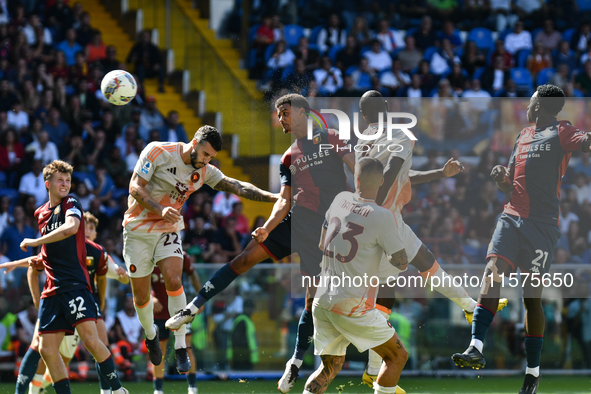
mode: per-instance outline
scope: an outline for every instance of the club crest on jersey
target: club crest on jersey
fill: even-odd
[[[175,187],[179,194],[183,195],[184,196],[189,189],[189,187],[184,184],[177,182]]]
[[[94,261],[94,257],[92,256],[87,256],[86,260],[87,266],[91,266],[92,265]]]
[[[55,209],[54,211],[54,215],[55,213],[56,215],[60,213],[61,209],[59,204]]]
[[[313,143],[315,144],[319,144],[321,140],[321,138],[320,134],[317,134],[313,136]]]
[[[195,183],[199,181],[200,177],[199,173],[197,172],[195,172],[191,174],[191,182]]]
[[[148,174],[150,169],[150,163],[148,162],[142,167],[141,172],[145,174]]]

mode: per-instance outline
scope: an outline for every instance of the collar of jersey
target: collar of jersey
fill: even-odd
[[[541,126],[537,127],[535,127],[535,131],[539,131],[547,129],[550,126],[554,124],[558,124],[560,122],[556,119],[555,119]]]

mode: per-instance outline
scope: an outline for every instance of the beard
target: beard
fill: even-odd
[[[190,155],[191,160],[191,164],[195,169],[199,169],[203,167],[205,164],[197,161],[197,154],[196,150],[193,150]]]

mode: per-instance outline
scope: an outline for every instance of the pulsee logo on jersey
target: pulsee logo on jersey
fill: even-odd
[[[416,137],[409,129],[417,125],[417,117],[411,113],[401,112],[379,112],[377,125],[375,134],[364,135],[362,130],[359,130],[360,116],[359,112],[353,112],[353,131],[355,135],[360,143],[355,145],[347,144],[344,146],[336,147],[337,151],[344,150],[359,152],[367,152],[372,149],[383,149],[392,152],[398,152],[402,149],[401,145],[394,143],[390,143],[393,139],[393,131],[401,131],[412,141],[417,141]],[[312,140],[314,144],[318,144],[320,151],[328,149],[336,149],[333,144],[322,143],[319,131],[314,134],[314,123],[318,124],[321,130],[328,130],[328,124],[322,114],[331,114],[336,116],[338,121],[338,137],[346,143],[351,139],[351,122],[349,117],[344,111],[337,109],[320,109],[320,112],[310,108],[304,108],[308,116],[307,125],[307,139]],[[371,144],[366,142],[372,141],[376,141],[381,138],[386,133],[386,144]],[[394,121],[401,119],[410,119],[410,123],[394,123]]]

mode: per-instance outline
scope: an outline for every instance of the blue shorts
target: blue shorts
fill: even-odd
[[[159,330],[159,340],[168,340],[170,336],[170,332],[165,326],[166,319],[154,319],[154,323],[158,326]]]
[[[518,266],[524,272],[544,274],[548,272],[554,257],[554,249],[561,235],[560,228],[556,225],[510,215],[503,213],[498,221],[488,249],[487,257],[498,257],[505,261],[511,266],[514,272]]]
[[[96,305],[94,298],[89,290],[85,288],[57,294],[41,299],[39,310],[39,334],[62,332],[73,335],[75,326],[82,322],[89,320],[96,321],[97,315]]]
[[[274,260],[280,260],[294,253],[298,253],[300,260],[300,268],[302,275],[317,276],[321,270],[320,264],[322,260],[322,251],[318,248],[324,219],[323,215],[319,214],[308,209],[295,205],[292,210],[276,228],[270,232],[266,240],[260,244]]]

